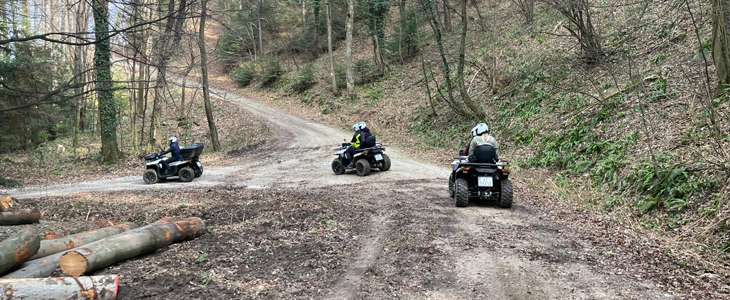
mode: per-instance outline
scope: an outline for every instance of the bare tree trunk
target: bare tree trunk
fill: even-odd
[[[441,70],[444,77],[447,90],[447,97],[444,97],[447,102],[458,115],[466,115],[466,113],[455,100],[453,94],[453,86],[451,80],[451,75],[450,66],[447,60],[443,44],[443,39],[441,31],[441,27],[439,23],[439,19],[434,7],[432,0],[420,0],[429,17],[429,23],[435,35],[436,40],[442,64]]]
[[[208,79],[207,58],[205,39],[205,24],[207,11],[206,6],[207,0],[201,0],[202,6],[202,11],[200,19],[199,39],[199,43],[201,63],[201,74],[202,78],[204,103],[209,127],[210,134],[214,150],[217,151],[221,150],[220,143],[218,137],[217,128],[214,119],[212,108],[210,101],[209,83]]]
[[[443,8],[443,19],[444,17],[443,26],[445,31],[451,31],[451,16],[449,0],[442,0]]]
[[[346,69],[347,89],[347,93],[348,97],[352,98],[356,97],[354,90],[354,81],[352,61],[353,26],[354,20],[354,0],[347,0],[348,8],[346,23]]]
[[[730,0],[713,0],[713,45],[712,54],[716,69],[718,84],[716,91],[717,97],[725,92],[730,86]]]
[[[262,18],[263,10],[263,0],[259,0],[258,5],[258,12],[257,16],[258,28],[259,50],[260,54],[264,54],[263,44],[262,33],[262,22],[263,16]]]
[[[327,29],[328,41],[328,51],[330,66],[330,73],[332,81],[332,90],[335,95],[339,94],[339,88],[338,90],[337,80],[335,72],[333,54],[332,36],[331,13],[331,6],[329,0],[325,0],[326,16]]]
[[[457,67],[457,81],[462,99],[469,109],[479,118],[483,118],[484,114],[480,107],[470,97],[465,85],[464,78],[465,50],[466,36],[468,31],[467,0],[461,0],[461,9],[462,29],[460,37],[460,43]]]
[[[399,57],[401,64],[404,64],[404,59],[402,47],[403,41],[403,31],[405,27],[406,7],[406,0],[400,0],[399,3],[399,16],[400,28],[398,36],[399,40],[398,41],[398,49]]]

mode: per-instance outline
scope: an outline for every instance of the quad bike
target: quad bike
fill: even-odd
[[[455,199],[455,206],[460,207],[466,207],[470,200],[496,200],[501,208],[511,208],[513,199],[513,187],[512,183],[509,179],[509,161],[498,161],[496,158],[496,151],[491,145],[482,145],[474,149],[475,161],[469,161],[466,156],[462,156],[454,157],[454,162],[452,162],[452,173],[449,179],[449,195]]]
[[[195,178],[200,177],[203,173],[203,167],[198,157],[203,153],[204,144],[198,143],[192,145],[181,148],[181,160],[170,163],[166,173],[161,162],[165,158],[157,153],[148,154],[144,158],[146,162],[146,169],[143,175],[144,182],[148,184],[154,184],[171,177],[178,177],[181,182],[191,182]]]
[[[353,167],[344,166],[343,161],[350,143],[344,143],[339,147],[334,149],[334,154],[336,157],[331,164],[332,170],[336,175],[340,175],[346,172],[354,169],[359,176],[366,176],[370,174],[372,170],[376,168],[382,171],[388,171],[391,166],[390,158],[384,153],[385,147],[381,144],[376,144],[374,135],[367,138],[366,145],[375,145],[371,147],[356,149],[352,159]]]

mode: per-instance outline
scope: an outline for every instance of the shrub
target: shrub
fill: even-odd
[[[255,76],[253,66],[246,64],[247,65],[240,66],[234,71],[233,78],[235,82],[244,87],[249,85]]]
[[[314,72],[314,68],[312,63],[308,63],[303,65],[301,69],[297,72],[291,80],[289,87],[290,91],[294,93],[302,93],[311,87],[315,84]]]
[[[346,88],[346,70],[345,66],[337,64],[336,64],[334,70],[335,68],[335,74],[337,82],[337,88],[340,90]],[[331,77],[329,73],[325,77],[324,79],[327,83],[331,85],[332,83]]]
[[[369,60],[365,59],[362,59],[355,61],[353,69],[356,74],[356,84],[362,84],[369,83],[374,81],[378,78],[382,76],[382,74],[378,68]]]
[[[262,87],[268,86],[277,81],[282,74],[282,70],[279,59],[273,58],[263,60],[261,67],[261,74],[259,75],[261,82]]]

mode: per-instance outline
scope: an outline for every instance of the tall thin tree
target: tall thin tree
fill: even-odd
[[[336,74],[335,73],[333,53],[332,36],[331,13],[331,6],[329,0],[325,0],[326,12],[327,31],[328,39],[328,51],[330,67],[330,74],[331,76],[333,93],[338,95],[339,90],[338,90]]]
[[[95,28],[95,35],[96,41],[94,55],[95,79],[97,91],[97,97],[99,105],[99,114],[101,126],[101,149],[102,161],[107,163],[116,162],[119,157],[119,151],[117,143],[116,126],[117,128],[117,115],[112,86],[111,59],[111,52],[109,36],[109,19],[108,0],[93,0],[93,12]]]
[[[354,23],[354,0],[347,0],[348,10],[346,22],[346,70],[347,92],[348,97],[353,98],[356,96],[354,90],[354,81],[352,61],[352,50]]]
[[[209,127],[210,135],[214,150],[218,152],[221,148],[218,136],[217,129],[214,119],[210,97],[208,76],[207,59],[205,40],[205,26],[207,10],[207,0],[201,0],[202,11],[201,13],[199,29],[199,41],[201,72],[204,101],[206,115]]]

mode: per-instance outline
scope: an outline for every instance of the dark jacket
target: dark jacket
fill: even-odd
[[[171,158],[174,159],[181,159],[181,153],[180,148],[178,144],[178,142],[174,142],[170,144],[170,148],[160,153],[161,156],[167,154],[167,153],[171,153]]]

